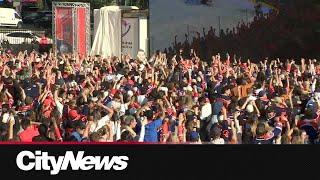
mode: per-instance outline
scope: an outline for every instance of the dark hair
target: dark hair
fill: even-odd
[[[102,118],[101,113],[99,110],[96,109],[94,110],[92,116],[93,114],[94,121],[100,120]]]
[[[98,142],[100,138],[100,134],[98,132],[95,132],[91,133],[89,137],[91,142]]]
[[[153,117],[153,111],[152,110],[148,110],[144,112],[144,116],[146,116],[148,120],[151,120]]]
[[[256,136],[258,136],[258,137],[263,135],[267,133],[266,127],[264,123],[258,123],[257,125],[256,132]]]
[[[242,144],[252,144],[253,140],[253,134],[250,128],[246,128],[248,129],[245,129],[243,134],[242,137]]]
[[[73,125],[74,129],[85,129],[86,127],[86,125],[84,124],[85,123],[80,120],[75,120],[77,121],[74,121]]]
[[[134,138],[133,137],[129,131],[125,131],[121,133],[121,137],[120,141],[126,141],[130,142],[133,141]]]
[[[228,86],[224,86],[221,90],[221,92],[223,95],[226,91],[231,89],[231,86],[227,85]]]
[[[291,143],[290,139],[291,138],[287,135],[285,134],[281,136],[281,144],[291,144],[290,141]]]
[[[33,103],[33,99],[29,96],[28,95],[25,99],[25,104],[27,105],[31,105]]]
[[[135,117],[131,115],[127,116],[124,120],[125,120],[125,123],[128,127],[131,123],[132,122],[135,120]]]
[[[47,136],[48,128],[48,126],[44,124],[40,124],[38,128],[38,130],[39,134],[43,136]]]
[[[26,118],[22,119],[21,124],[21,125],[24,130],[29,126],[31,125],[31,121],[29,119]]]
[[[221,129],[217,126],[213,127],[213,128],[210,133],[210,137],[213,139],[215,139],[220,138],[221,134]]]

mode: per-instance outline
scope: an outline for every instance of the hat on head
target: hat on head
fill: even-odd
[[[114,96],[117,92],[117,89],[112,89],[110,95]]]
[[[80,114],[78,114],[77,110],[70,110],[68,114],[71,119],[74,120],[78,120],[80,118]]]
[[[254,110],[254,108],[252,104],[248,104],[246,107],[246,111],[250,113],[252,113]]]
[[[186,87],[184,87],[184,90],[187,91],[193,91],[192,87],[189,85]]]
[[[133,91],[129,90],[130,91],[127,91],[128,96],[131,96],[129,97],[133,96]]]
[[[130,80],[128,80],[128,84],[133,86],[134,84],[134,80],[133,82],[130,78]]]
[[[193,141],[198,141],[199,139],[199,133],[195,131],[192,131],[190,134],[190,141],[195,142]]]

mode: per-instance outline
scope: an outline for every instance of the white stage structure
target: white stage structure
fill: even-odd
[[[129,54],[133,57],[135,57],[140,49],[144,51],[148,56],[149,46],[148,39],[149,35],[148,30],[148,16],[146,12],[140,11],[137,7],[133,6],[107,6],[100,9],[94,9],[94,38],[92,47],[91,51],[91,55],[99,55],[104,57],[113,56],[121,57],[122,54]]]

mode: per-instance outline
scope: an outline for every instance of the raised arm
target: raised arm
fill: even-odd
[[[99,102],[97,105],[102,108],[102,109],[107,110],[109,118],[111,118],[113,116],[114,112],[114,110],[113,109],[108,107],[104,105],[102,104],[104,103]]]

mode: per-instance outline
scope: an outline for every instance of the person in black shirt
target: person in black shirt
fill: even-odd
[[[40,124],[38,128],[39,135],[34,137],[33,137],[32,141],[35,142],[50,142],[54,140],[50,138],[48,136],[48,127],[44,124]]]

